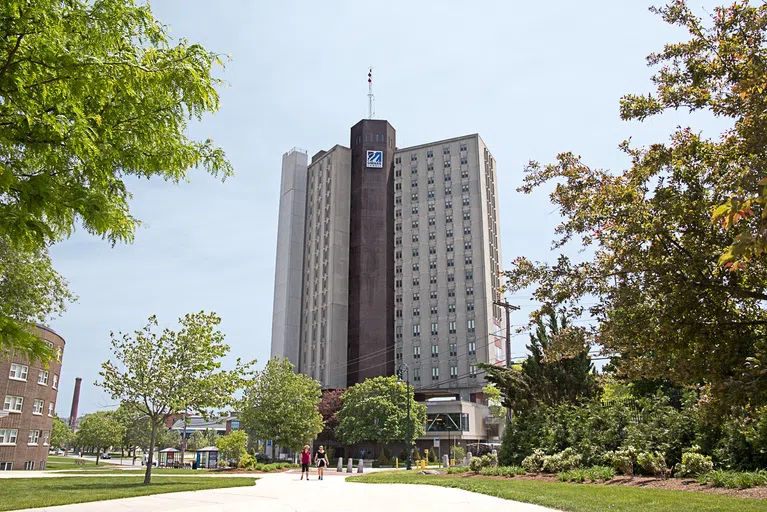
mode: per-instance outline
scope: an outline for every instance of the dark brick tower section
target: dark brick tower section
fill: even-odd
[[[394,250],[393,157],[396,144],[396,132],[386,120],[361,120],[351,130],[351,146],[352,150],[351,179],[349,287],[348,341],[348,369],[347,382],[350,386],[372,377],[394,375]],[[381,166],[375,162],[368,163],[368,150],[383,152]]]

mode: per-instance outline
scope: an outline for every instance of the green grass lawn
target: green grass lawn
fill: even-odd
[[[83,469],[71,472],[74,474],[116,474],[145,474],[145,467],[137,467],[130,469],[118,469],[111,467],[107,467],[103,469],[96,469],[94,465]],[[152,475],[158,474],[161,475],[188,475],[192,476],[209,473],[215,473],[217,472],[204,469],[195,470],[166,468],[153,468]]]
[[[107,469],[111,466],[101,463],[97,467],[94,460],[85,460],[85,465],[75,465],[75,458],[69,457],[49,455],[45,470],[82,470],[84,469],[100,471],[104,468]]]
[[[3,497],[0,501],[0,511],[14,510],[107,500],[164,493],[201,490],[231,487],[250,486],[254,484],[256,478],[245,478],[165,477],[154,480],[151,485],[144,486],[142,477],[134,476],[123,477],[64,477],[58,478],[4,479],[0,485]]]
[[[634,487],[546,482],[518,479],[489,479],[448,476],[419,475],[415,471],[411,473],[399,472],[385,472],[349,477],[349,481],[374,484],[381,483],[422,484],[456,488],[506,499],[535,504],[565,511],[582,512],[698,512],[746,512],[767,511],[767,501],[746,499],[694,492],[645,489]]]

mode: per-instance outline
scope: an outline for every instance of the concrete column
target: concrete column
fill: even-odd
[[[338,458],[337,472],[343,472],[343,458],[341,457]]]
[[[363,459],[359,459],[358,467],[357,469],[357,473],[363,473],[364,471],[364,463]]]
[[[448,455],[444,455],[443,458],[443,467],[449,468],[450,466],[450,462],[449,457]]]
[[[352,473],[353,471],[353,459],[350,457],[348,460],[347,469],[346,473]]]

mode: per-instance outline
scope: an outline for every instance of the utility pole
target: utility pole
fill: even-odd
[[[511,349],[510,310],[519,310],[521,307],[514,305],[507,303],[509,302],[494,301],[493,304],[504,308],[506,312],[506,366],[508,369],[511,365]]]

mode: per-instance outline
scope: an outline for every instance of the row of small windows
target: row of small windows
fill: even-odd
[[[41,437],[43,438],[43,446],[49,446],[49,431],[34,430],[30,430],[28,434],[28,446],[34,446],[38,445]],[[0,445],[16,445],[18,436],[18,429],[0,429]]]
[[[24,397],[11,395],[6,395],[4,401],[3,410],[12,413],[21,413],[23,409]],[[45,407],[45,401],[41,399],[35,399],[33,405],[33,415],[43,415]],[[54,408],[54,403],[49,401],[48,408],[48,416],[53,416]]]
[[[467,332],[471,333],[475,333],[475,320],[470,318],[467,322]],[[456,334],[457,330],[455,321],[450,321],[448,324],[448,330],[449,334]],[[416,323],[412,326],[413,330],[413,336],[420,337],[421,329],[421,325]],[[434,321],[431,325],[431,333],[434,337],[438,335],[438,323]]]
[[[450,146],[443,146],[442,151],[443,155],[450,155],[451,151]],[[459,148],[460,152],[466,152],[468,148],[466,143],[460,143]],[[434,154],[433,150],[427,150],[426,154],[427,158],[433,158]],[[418,157],[418,153],[411,153],[411,161],[417,161]],[[402,156],[396,156],[394,162],[398,164],[402,162]]]
[[[19,381],[27,381],[29,371],[29,367],[25,365],[13,363],[10,366],[9,379]],[[39,370],[37,381],[38,384],[47,386],[49,381],[50,375],[49,371],[45,370]],[[58,375],[53,374],[52,388],[57,390],[58,380]]]

